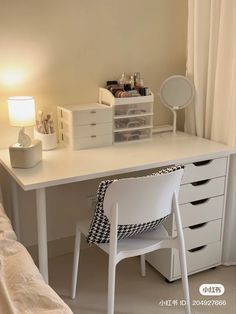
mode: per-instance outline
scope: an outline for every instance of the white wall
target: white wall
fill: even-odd
[[[7,105],[7,97],[14,95],[34,95],[38,107],[50,107],[54,112],[57,105],[87,102],[94,102],[98,100],[98,87],[103,85],[107,79],[118,79],[123,71],[130,73],[140,71],[146,85],[154,91],[155,97],[155,124],[165,124],[171,122],[171,116],[167,109],[160,105],[157,95],[158,88],[163,80],[171,74],[185,74],[186,50],[187,15],[187,0],[149,0],[145,2],[140,0],[98,0],[49,0],[1,0],[0,9],[0,147],[6,147],[15,141],[17,130],[8,126]],[[73,234],[74,230],[74,221],[78,217],[79,209],[86,205],[85,196],[90,195],[95,189],[96,183],[76,184],[49,189],[48,194],[49,210],[48,214],[49,228],[49,238],[54,239]],[[36,242],[34,196],[31,192],[21,193],[21,222],[23,241],[27,246]],[[180,115],[179,127],[183,127],[183,116]],[[5,188],[5,198],[9,198],[6,183]],[[2,181],[5,175],[1,169]]]

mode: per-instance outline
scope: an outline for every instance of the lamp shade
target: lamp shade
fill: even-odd
[[[33,126],[35,123],[35,105],[34,98],[30,96],[17,96],[15,97],[9,97],[8,100],[8,105],[9,117],[10,125],[14,126],[21,127]]]

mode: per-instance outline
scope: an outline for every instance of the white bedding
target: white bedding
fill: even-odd
[[[5,212],[3,207],[1,203],[0,204],[0,240],[3,239],[11,239],[16,240],[16,236],[14,231],[13,231],[11,223]]]
[[[44,314],[48,313],[57,314],[72,314],[72,312],[59,296],[44,281],[39,271],[25,247],[15,240],[15,236],[9,220],[5,214],[3,209],[0,205],[0,314]]]

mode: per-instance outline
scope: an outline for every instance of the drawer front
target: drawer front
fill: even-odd
[[[112,134],[112,123],[104,123],[100,124],[94,123],[89,124],[91,125],[83,125],[75,127],[74,128],[74,138],[78,138],[89,137],[95,135],[97,136],[102,135],[108,135]]]
[[[93,136],[76,139],[74,145],[74,149],[83,149],[96,147],[107,146],[112,145],[112,134],[109,135]]]
[[[211,197],[222,195],[224,194],[225,181],[225,177],[221,177],[219,178],[211,179],[183,185],[181,185],[179,196],[179,204],[183,204],[199,200],[204,199]]]
[[[182,184],[208,179],[224,176],[226,174],[227,162],[227,158],[218,158],[220,159],[206,160],[208,161],[197,162],[185,165],[185,167],[184,174],[182,180]]]
[[[187,250],[205,245],[213,242],[220,241],[221,239],[221,227],[222,219],[217,219],[219,220],[215,220],[201,224],[190,226],[184,229],[184,235],[186,247]]]
[[[187,227],[189,226],[198,224],[213,220],[222,218],[223,212],[224,196],[222,195],[223,196],[214,197],[201,200],[181,205],[180,204],[180,208],[182,223],[183,227]],[[176,230],[176,226],[175,224],[175,228]]]
[[[73,118],[73,125],[88,125],[94,123],[112,123],[112,112],[111,108],[108,107],[107,109],[95,109],[83,110],[75,112],[74,111]]]
[[[215,242],[196,249],[190,251],[189,249],[186,253],[187,263],[188,273],[189,273],[219,264],[221,260],[221,242]],[[177,250],[174,250],[173,269],[173,276],[175,277],[179,277],[181,273],[180,270],[179,255]]]

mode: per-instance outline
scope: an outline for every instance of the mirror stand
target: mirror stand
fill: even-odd
[[[173,134],[175,135],[176,134],[177,126],[177,109],[179,108],[174,108],[170,110],[173,112]]]

